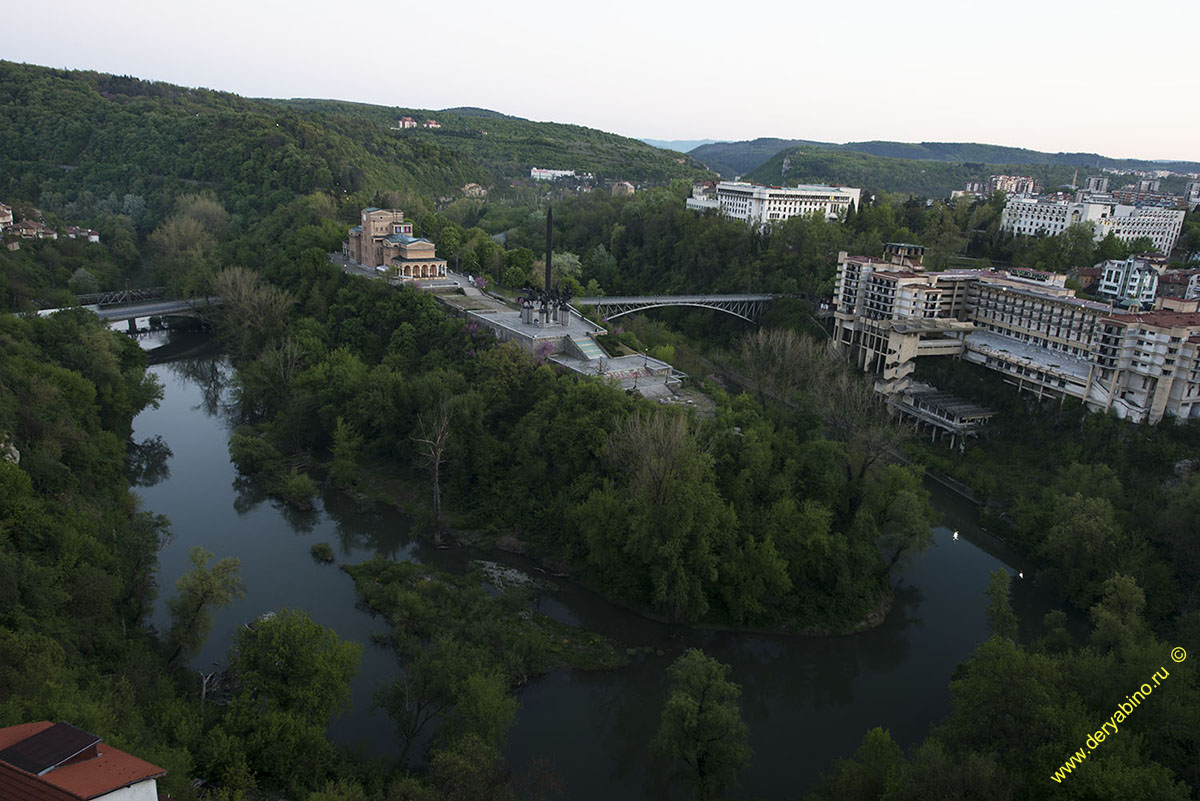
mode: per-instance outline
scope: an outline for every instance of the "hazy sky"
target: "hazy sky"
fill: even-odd
[[[824,140],[977,141],[1053,151],[1074,150],[1124,157],[1200,160],[1200,72],[1196,65],[1200,4],[1190,0],[1074,3],[1020,0],[997,3],[966,0],[858,0],[665,3],[658,0],[460,2],[314,2],[310,0],[207,0],[202,3],[42,0],[25,24],[0,27],[0,58],[59,67],[83,68],[268,97],[327,97],[418,108],[480,106],[528,118],[581,124],[630,136],[666,139],[747,139],[762,136]]]

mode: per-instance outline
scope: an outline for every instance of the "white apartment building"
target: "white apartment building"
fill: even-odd
[[[1110,203],[1057,201],[1031,197],[1012,197],[1006,205],[1001,220],[1001,229],[1018,235],[1061,234],[1073,223],[1091,224],[1097,242],[1112,232],[1120,241],[1129,242],[1141,237],[1147,237],[1153,242],[1155,249],[1165,254],[1170,254],[1181,231],[1184,215],[1183,210],[1129,206]]]
[[[564,177],[575,177],[577,173],[573,170],[560,170],[546,169],[533,167],[530,171],[530,178],[534,180],[553,180]]]
[[[842,219],[851,206],[858,210],[862,189],[819,185],[800,185],[792,187],[773,187],[741,182],[722,181],[717,184],[715,192],[716,206],[724,214],[750,223],[768,224],[788,219],[795,216],[819,213],[829,220]],[[699,209],[712,208],[711,197],[690,198],[688,208]]]
[[[1102,271],[1097,293],[1121,306],[1137,305],[1147,309],[1152,307],[1157,297],[1159,278],[1166,266],[1161,262],[1135,256],[1124,260],[1110,260],[1097,265]]]

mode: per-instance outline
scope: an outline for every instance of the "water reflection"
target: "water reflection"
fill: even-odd
[[[128,447],[127,471],[130,483],[135,486],[150,487],[170,478],[169,461],[174,454],[161,435],[156,435],[140,441],[131,440]]]
[[[172,375],[192,385],[200,391],[200,402],[197,408],[210,417],[216,416],[221,409],[221,402],[234,370],[223,355],[215,354],[204,356],[198,356],[169,362],[163,365]]]

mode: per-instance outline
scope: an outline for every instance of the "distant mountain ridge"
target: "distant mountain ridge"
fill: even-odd
[[[662,140],[646,138],[641,138],[640,141],[658,148],[677,151],[678,152],[687,153],[700,146],[716,143],[720,140],[705,139],[691,140]]]
[[[920,161],[948,162],[970,164],[1012,165],[1021,164],[1070,167],[1082,170],[1117,169],[1146,170],[1169,170],[1177,172],[1200,172],[1200,162],[1186,161],[1112,158],[1093,153],[1051,153],[1021,148],[987,144],[971,143],[868,141],[839,144],[807,140],[789,140],[773,138],[760,138],[748,141],[715,143],[698,147],[688,154],[726,178],[750,173],[780,152],[799,147],[860,153],[872,156]]]
[[[870,155],[854,151],[805,146],[786,149],[777,153],[761,165],[744,176],[745,180],[767,185],[828,184],[860,187],[868,193],[885,192],[932,198],[945,198],[954,190],[961,190],[967,181],[986,181],[990,174],[1030,175],[1049,189],[1070,183],[1079,169],[1081,182],[1083,170],[1072,165],[1054,164],[994,164],[925,160]],[[1186,178],[1172,177],[1162,180],[1163,191],[1181,191]]]

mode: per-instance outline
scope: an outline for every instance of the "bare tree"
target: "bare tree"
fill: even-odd
[[[645,487],[648,498],[657,505],[663,504],[668,481],[679,474],[683,454],[689,445],[689,431],[687,419],[681,415],[664,412],[644,413],[640,411],[618,423],[609,440],[611,458],[631,477],[631,485]]]
[[[241,356],[255,356],[266,345],[280,338],[286,329],[290,308],[295,302],[290,293],[264,281],[253,271],[240,267],[233,267],[220,272],[214,281],[214,289],[223,302],[220,313],[220,332]]]
[[[441,545],[440,525],[440,468],[445,460],[445,451],[449,437],[453,412],[447,398],[441,397],[429,413],[420,413],[417,420],[417,433],[412,437],[413,441],[424,446],[422,456],[432,472],[434,543]]]
[[[286,337],[281,341],[271,344],[264,350],[260,357],[269,367],[273,375],[277,375],[282,385],[286,387],[302,365],[304,354],[302,347],[291,337]]]

